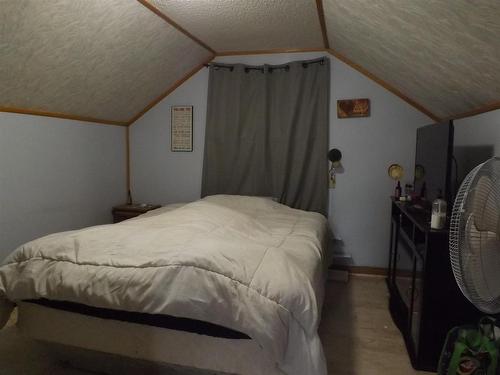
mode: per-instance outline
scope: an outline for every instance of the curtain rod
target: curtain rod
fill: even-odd
[[[208,63],[203,65],[208,68],[208,67],[212,66],[217,69],[227,69],[232,72],[234,70],[234,66],[230,66],[221,64],[213,63]],[[267,71],[271,73],[275,70],[282,70],[289,71],[291,65],[287,64],[282,66],[270,66]],[[302,62],[301,64],[303,68],[307,68],[310,64],[314,64],[319,63],[320,65],[324,65],[325,61],[324,59],[314,61],[306,62]],[[251,70],[256,70],[260,71],[264,74],[265,68],[264,66],[260,67],[253,67],[249,66],[244,68],[244,70],[247,74]]]

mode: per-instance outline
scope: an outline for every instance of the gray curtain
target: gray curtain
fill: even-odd
[[[217,194],[232,194],[277,197],[280,202],[293,207],[327,214],[328,184],[329,103],[330,77],[329,58],[294,62],[277,66],[266,65],[258,66],[210,64],[208,102],[202,186],[202,196]]]

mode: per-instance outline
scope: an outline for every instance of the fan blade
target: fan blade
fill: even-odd
[[[498,234],[499,228],[499,221],[500,211],[497,205],[498,201],[493,192],[495,191],[493,182],[490,177],[482,175],[479,179],[473,191],[472,202],[472,213],[474,216],[474,221],[479,231],[490,231]]]
[[[500,300],[500,250],[500,242],[496,239],[490,239],[492,237],[482,240],[480,261],[481,275],[482,280],[480,284],[476,286],[479,294],[485,301],[492,302]],[[491,235],[493,233],[487,232]]]
[[[500,304],[500,264],[500,242],[497,237],[497,233],[486,231],[478,231],[475,225],[471,225],[469,219],[466,239],[469,249],[462,256],[462,273],[468,276],[464,281],[470,297],[477,303],[479,308],[483,310],[492,304]],[[484,304],[484,306],[479,305]]]

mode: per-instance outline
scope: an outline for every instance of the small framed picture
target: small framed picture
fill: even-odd
[[[193,106],[171,106],[171,152],[193,152]]]
[[[337,100],[337,114],[338,118],[366,117],[370,117],[370,100],[365,98],[360,99],[353,99]]]

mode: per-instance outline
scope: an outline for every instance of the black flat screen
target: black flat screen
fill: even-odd
[[[453,144],[453,124],[450,122],[425,126],[417,129],[415,168],[415,178],[414,183],[417,194],[421,192],[425,183],[425,197],[428,202],[432,202],[439,194],[450,203],[451,201],[450,180]]]

